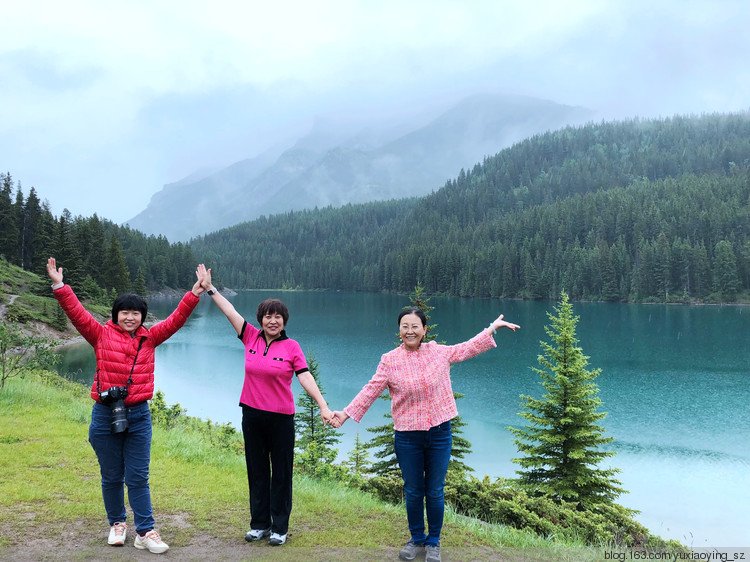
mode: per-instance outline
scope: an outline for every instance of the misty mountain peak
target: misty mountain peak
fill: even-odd
[[[459,172],[525,138],[567,125],[583,123],[592,117],[588,110],[529,97],[499,94],[478,94],[466,98],[424,122],[424,117],[388,121],[369,116],[326,116],[316,119],[309,133],[299,139],[287,150],[270,151],[258,157],[246,159],[194,181],[188,178],[167,185],[153,197],[146,209],[128,222],[130,226],[149,234],[162,234],[172,241],[183,240],[262,216],[302,209],[424,195],[441,187]]]

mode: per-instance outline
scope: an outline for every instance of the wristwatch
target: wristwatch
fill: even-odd
[[[211,290],[207,290],[207,294],[210,296],[214,295],[217,291],[214,289],[209,289]]]

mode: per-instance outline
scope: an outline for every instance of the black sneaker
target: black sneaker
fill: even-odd
[[[414,560],[418,553],[424,550],[425,546],[422,544],[416,544],[413,539],[410,539],[403,548],[399,551],[399,558],[402,560],[408,560],[406,561]]]

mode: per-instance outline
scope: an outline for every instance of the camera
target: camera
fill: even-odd
[[[100,400],[105,405],[110,406],[112,414],[111,425],[111,433],[120,433],[128,430],[128,422],[124,400],[128,394],[127,387],[111,387],[99,393]]]

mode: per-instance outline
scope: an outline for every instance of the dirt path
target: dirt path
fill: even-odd
[[[10,301],[7,306],[3,303],[0,303],[0,319],[4,318],[7,311],[8,306],[13,304],[14,302],[18,297],[18,295],[9,295],[10,299]]]
[[[240,536],[236,541],[204,536],[198,537],[185,546],[173,547],[166,553],[158,555],[134,548],[130,535],[125,546],[115,547],[107,545],[104,532],[93,540],[90,534],[82,537],[81,530],[70,529],[60,536],[44,537],[42,529],[36,538],[30,536],[24,537],[24,545],[0,548],[0,560],[26,561],[93,560],[119,561],[148,560],[153,562],[170,560],[203,562],[252,560],[321,562],[326,561],[398,561],[398,547],[362,548],[292,547],[293,536],[283,547],[273,547],[258,543],[249,544]],[[472,548],[470,553],[457,549],[445,549],[442,558],[445,562],[464,560],[522,560],[512,556],[506,556],[490,549]],[[424,562],[424,556],[419,556],[414,562]]]
[[[129,528],[126,544],[120,548],[107,545],[108,527],[95,532],[84,522],[68,524],[62,532],[50,533],[49,529],[28,527],[22,537],[7,536],[7,527],[0,522],[0,534],[13,545],[0,548],[0,560],[24,562],[81,560],[90,561],[143,561],[160,562],[169,560],[202,562],[251,560],[320,562],[335,561],[368,561],[377,562],[390,561],[397,562],[400,546],[391,546],[367,548],[336,548],[328,546],[304,547],[294,547],[294,533],[291,529],[287,544],[280,547],[271,547],[264,541],[248,544],[244,539],[244,533],[240,529],[237,537],[228,539],[197,534],[192,537],[186,545],[176,546],[172,544],[168,552],[158,555],[133,547],[134,531]],[[478,546],[474,547],[447,547],[442,550],[442,559],[446,562],[469,561],[515,561],[538,560],[551,561],[549,552],[540,558],[531,550],[515,548],[499,549]],[[424,562],[424,554],[416,557],[415,562]],[[165,542],[171,543],[169,536],[164,535]]]

